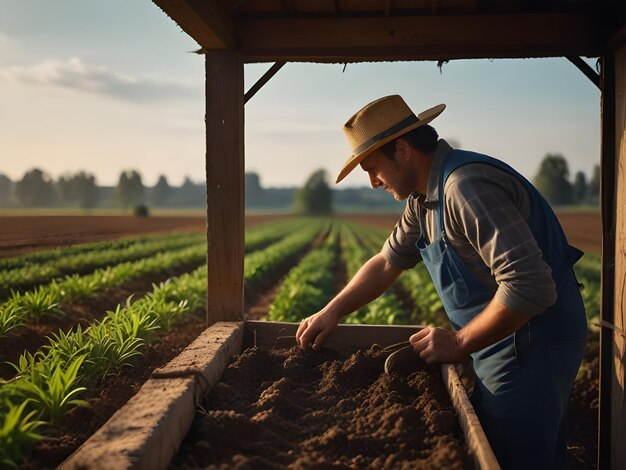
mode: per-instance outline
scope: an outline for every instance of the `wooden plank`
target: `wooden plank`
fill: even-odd
[[[340,324],[336,330],[330,335],[323,346],[340,351],[344,350],[368,348],[373,344],[378,344],[382,346],[386,346],[409,340],[410,336],[420,330],[424,326],[380,325],[368,325]],[[250,347],[254,346],[268,348],[295,346],[295,335],[299,324],[287,322],[245,321],[244,347]]]
[[[241,319],[243,310],[244,209],[244,144],[243,63],[236,53],[228,51],[208,51],[206,57],[206,150],[208,274],[207,303],[207,325],[220,321],[235,321]]]
[[[232,22],[229,15],[222,8],[217,0],[152,0],[158,6],[204,49],[233,49],[235,45]]]
[[[591,13],[552,13],[545,14],[487,15],[464,15],[358,18],[243,19],[234,20],[238,47],[247,62],[280,60],[293,61],[343,62],[373,60],[439,60],[448,59],[559,56],[598,56],[602,53],[603,38],[600,29],[601,22]]]
[[[65,461],[58,468],[63,470],[94,469],[122,469],[157,470],[167,468],[171,459],[177,451],[192,422],[198,401],[206,390],[216,384],[233,355],[241,351],[243,325],[239,323],[219,323],[208,328],[174,360],[164,367],[156,370],[135,396],[114,414],[105,424]]]
[[[626,378],[625,362],[626,358],[626,338],[623,334],[626,330],[626,45],[615,52],[615,144],[617,168],[616,196],[616,231],[615,254],[614,325],[622,331],[612,331],[613,343],[613,353],[612,364],[613,368],[611,396],[611,447],[612,453],[611,468],[618,469],[626,469],[626,446],[622,445],[626,442],[626,396],[625,392]]]
[[[601,104],[602,114],[601,177],[602,247],[601,296],[601,319],[608,324],[612,324],[614,320],[614,283],[615,249],[616,193],[615,189],[616,165],[615,154],[615,62],[613,54],[608,54],[602,58],[602,87]],[[611,403],[613,348],[612,332],[604,327],[600,333],[599,409],[598,448],[598,468],[610,468],[611,452]]]
[[[496,470],[500,468],[499,464],[483,430],[482,427],[459,376],[454,366],[449,364],[442,364],[442,371],[443,380],[447,387],[448,392],[460,422],[470,454],[474,457],[475,465],[476,469],[485,469]]]

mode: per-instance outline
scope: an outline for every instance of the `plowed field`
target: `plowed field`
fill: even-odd
[[[83,243],[115,239],[137,234],[187,230],[194,231],[204,231],[206,222],[204,217],[185,216],[151,217],[146,218],[123,216],[2,216],[0,220],[0,257],[12,256],[17,254]],[[601,222],[600,213],[588,213],[559,213],[559,217],[570,243],[585,251],[601,253]],[[392,214],[343,214],[336,217],[341,219],[352,220],[371,226],[392,229],[399,216]],[[254,215],[246,216],[246,226],[252,226],[264,222],[286,217],[286,215]]]

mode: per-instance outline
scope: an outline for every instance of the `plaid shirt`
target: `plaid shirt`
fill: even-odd
[[[466,266],[482,284],[494,291],[495,298],[511,310],[528,315],[539,314],[556,302],[556,287],[549,267],[545,262],[540,249],[527,223],[530,213],[529,197],[524,186],[517,178],[490,165],[481,163],[463,165],[451,173],[444,186],[444,229],[449,243]],[[381,251],[386,260],[398,267],[405,269],[415,266],[421,259],[419,252],[415,245],[421,236],[419,218],[423,216],[426,243],[431,243],[434,235],[434,209],[439,204],[437,188],[440,174],[445,157],[451,148],[445,140],[439,140],[430,169],[426,195],[415,193],[409,197],[403,214],[385,243]]]

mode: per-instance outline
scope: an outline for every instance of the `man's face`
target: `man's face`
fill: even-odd
[[[399,158],[397,152],[394,160],[389,159],[381,151],[377,150],[368,155],[360,164],[361,168],[368,173],[370,180],[371,186],[375,189],[382,187],[391,194],[397,200],[404,200],[415,190],[416,180],[415,172],[403,159]]]

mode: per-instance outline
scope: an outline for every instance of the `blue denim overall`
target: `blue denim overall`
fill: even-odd
[[[441,173],[438,190],[439,202],[435,211],[435,234],[431,244],[427,245],[424,238],[424,209],[419,217],[423,235],[417,245],[451,322],[456,330],[461,329],[485,308],[495,295],[494,291],[484,286],[467,268],[447,242],[444,227],[444,183],[453,170],[468,163],[484,163],[492,165],[518,178],[528,192],[531,210],[528,224],[552,272],[558,295],[556,304],[533,318],[515,333],[471,355],[476,376],[476,383],[472,397],[472,402],[500,465],[505,469],[531,469],[564,468],[566,460],[566,411],[569,393],[585,350],[587,327],[584,306],[572,266],[583,254],[568,244],[561,227],[551,208],[535,188],[522,176],[505,163],[485,155],[453,149],[448,154]]]

